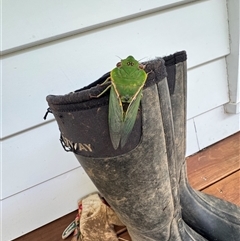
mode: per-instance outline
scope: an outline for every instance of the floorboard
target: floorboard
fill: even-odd
[[[238,171],[225,178],[203,190],[204,193],[210,194],[222,199],[229,201],[239,206],[240,206],[240,190],[239,192],[240,186],[240,171]]]
[[[188,158],[187,159],[187,164],[188,176],[190,185],[196,189],[234,203],[240,206],[240,132],[239,132],[211,146]],[[60,241],[63,230],[68,226],[70,222],[74,220],[76,212],[73,212],[51,223],[14,240],[15,241]],[[129,234],[125,231],[118,236],[120,241],[131,241]],[[71,241],[71,236],[64,240]]]
[[[25,235],[14,240],[15,241],[59,241],[63,239],[61,237],[64,230],[75,218],[76,214],[75,210],[74,212],[64,216],[65,217],[60,218],[55,221],[48,224]],[[64,240],[70,241],[71,239],[71,237],[70,237],[67,239]]]
[[[191,184],[191,186],[198,190],[202,190],[207,187],[228,176],[240,169],[240,159],[239,155],[240,151],[240,134],[238,133],[225,139],[219,142],[212,146],[207,148],[192,156],[187,158],[187,167],[189,183]]]

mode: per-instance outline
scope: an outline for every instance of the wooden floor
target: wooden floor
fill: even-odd
[[[187,158],[188,177],[191,185],[196,189],[234,203],[240,206],[240,132],[239,132],[207,148],[192,156]],[[16,241],[57,241],[61,240],[61,234],[70,222],[74,220],[76,212],[73,212],[53,222],[38,229],[15,240]],[[119,240],[131,240],[127,232],[120,229]],[[72,240],[70,236],[67,240],[68,241]]]

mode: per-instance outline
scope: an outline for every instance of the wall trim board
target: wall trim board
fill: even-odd
[[[133,19],[157,12],[184,5],[190,3],[196,3],[204,0],[166,0],[146,2],[144,1],[138,1],[138,4],[134,4],[127,8],[127,13],[126,10],[121,11],[122,8],[118,8],[116,4],[124,5],[124,2],[117,2],[110,4],[105,4],[101,2],[102,7],[107,5],[108,9],[98,8],[98,19],[92,18],[96,13],[88,13],[83,22],[79,20],[79,16],[84,15],[86,3],[79,1],[72,1],[72,10],[69,4],[66,8],[65,4],[58,3],[59,9],[58,11],[62,12],[65,17],[67,11],[73,13],[70,18],[65,19],[57,18],[50,12],[44,13],[48,16],[41,16],[26,20],[29,14],[21,15],[21,11],[16,12],[15,26],[11,27],[12,21],[10,17],[12,10],[12,5],[9,0],[3,0],[3,24],[3,32],[7,32],[8,35],[2,39],[2,44],[3,48],[0,52],[0,55],[5,55],[23,50],[72,36],[94,30],[114,24]],[[51,32],[41,31],[38,38],[39,31],[33,31],[37,29],[31,27],[25,23],[29,21],[33,21],[32,25],[37,25],[41,28],[45,26],[50,26],[54,23],[57,24],[55,29],[53,28]],[[12,36],[17,36],[20,28],[25,32],[18,36],[22,39],[20,41]],[[87,3],[92,6],[96,1],[91,1]],[[30,7],[34,7],[33,3],[29,2]],[[63,26],[68,25],[68,29],[58,26]],[[92,11],[96,8],[89,9]],[[119,11],[115,11],[117,7]],[[79,12],[75,11],[79,8]],[[108,10],[108,14],[106,14],[106,10]],[[42,3],[43,6],[47,4]],[[128,0],[126,4],[129,4]],[[34,4],[36,4],[35,0]]]
[[[229,97],[230,101],[225,106],[225,110],[226,112],[231,114],[235,114],[240,112],[240,65],[239,57],[240,51],[240,12],[239,7],[240,9],[239,1],[237,0],[228,0],[227,2],[228,18],[229,35],[230,49],[230,54],[226,56],[227,67],[228,73],[229,93]]]

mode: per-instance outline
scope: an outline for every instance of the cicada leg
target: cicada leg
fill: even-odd
[[[111,77],[108,77],[104,82],[99,85],[101,86],[105,84],[109,81],[111,81]]]
[[[111,88],[112,85],[110,83],[101,93],[95,96],[91,95],[89,96],[92,98],[98,98],[104,94],[109,88]],[[98,85],[101,86],[102,86],[109,82],[110,82],[111,78],[109,77],[102,83]]]
[[[111,88],[111,84],[107,86],[99,95],[95,96],[95,98],[98,98],[102,95],[110,88]]]

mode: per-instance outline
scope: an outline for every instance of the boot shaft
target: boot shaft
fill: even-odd
[[[166,139],[170,143],[174,143],[175,151],[167,147],[168,155],[169,156],[175,155],[175,161],[176,175],[177,179],[180,184],[179,193],[181,202],[183,218],[191,227],[209,240],[217,240],[221,241],[230,240],[238,240],[240,236],[240,209],[236,205],[196,191],[191,188],[188,183],[185,159],[186,139],[186,114],[187,110],[186,106],[187,98],[187,76],[186,61],[176,61],[173,66],[171,58],[169,62],[167,57],[165,64],[167,68],[170,94],[173,125],[173,131],[169,128],[165,128]]]
[[[127,227],[133,241],[168,240],[176,241],[185,240],[205,240],[185,225],[181,218],[181,208],[179,202],[178,183],[176,173],[176,164],[173,151],[171,157],[167,150],[174,147],[174,142],[170,143],[166,136],[171,137],[167,134],[166,129],[173,131],[173,124],[171,114],[171,106],[165,67],[162,58],[146,63],[146,71],[149,72],[148,79],[143,90],[143,95],[134,128],[125,146],[116,150],[112,147],[109,137],[107,118],[108,114],[108,93],[99,98],[95,98],[104,88],[98,85],[108,74],[91,85],[71,94],[63,96],[48,96],[47,100],[60,128],[62,143],[66,151],[72,151],[97,188]]]

